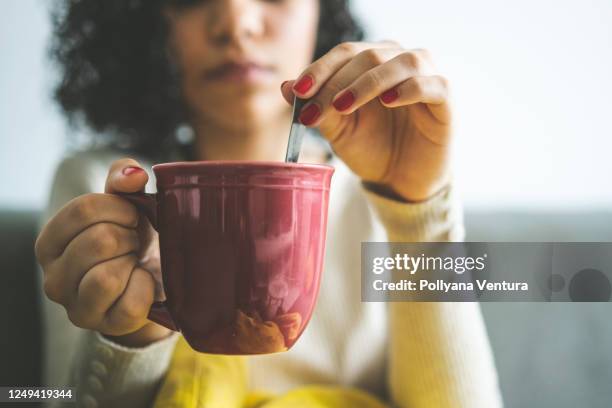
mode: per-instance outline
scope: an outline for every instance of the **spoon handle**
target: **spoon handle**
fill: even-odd
[[[292,120],[287,149],[285,160],[285,162],[291,162],[296,163],[298,160],[303,138],[306,131],[306,127],[300,123],[299,118],[302,108],[307,101],[294,97]]]

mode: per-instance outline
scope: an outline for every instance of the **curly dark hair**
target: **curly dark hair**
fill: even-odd
[[[60,66],[61,80],[55,90],[55,96],[73,128],[85,124],[95,131],[93,139],[114,145],[121,144],[135,152],[153,156],[176,142],[175,133],[178,127],[187,121],[187,112],[179,87],[179,74],[169,60],[166,50],[169,28],[161,9],[168,5],[183,7],[198,4],[200,0],[57,0],[52,15],[54,34],[50,49],[51,57]],[[363,39],[363,30],[350,13],[348,0],[321,0],[319,24],[315,58],[323,55],[339,42],[356,41]]]

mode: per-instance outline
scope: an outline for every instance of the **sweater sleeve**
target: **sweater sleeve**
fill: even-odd
[[[128,406],[137,408],[149,406],[163,377],[168,369],[175,344],[179,334],[175,332],[167,338],[142,348],[132,348],[124,347],[107,339],[98,333],[78,328],[70,322],[63,307],[49,300],[42,290],[42,270],[39,274],[44,317],[45,337],[45,386],[74,387],[79,407],[111,407]],[[56,172],[50,194],[50,199],[40,223],[45,222],[70,200],[84,194],[103,191],[107,171],[111,162],[120,156],[111,152],[87,152],[68,157],[61,162]],[[147,190],[152,191],[153,187],[150,179]],[[45,406],[60,406],[50,401]]]
[[[480,309],[479,303],[457,302],[390,302],[389,306],[389,346],[387,378],[391,401],[395,406],[403,408],[438,407],[494,408],[503,406],[493,356]],[[450,186],[428,200],[420,203],[402,203],[365,190],[371,209],[384,225],[389,240],[395,242],[416,242],[457,241],[463,240],[464,233],[461,210]]]
[[[159,385],[167,372],[176,342],[181,334],[174,332],[168,337],[141,348],[131,348],[122,346],[107,339],[98,332],[89,331],[82,337],[71,373],[71,382],[76,389],[77,406],[102,408],[123,406],[137,408],[143,408],[151,406]]]

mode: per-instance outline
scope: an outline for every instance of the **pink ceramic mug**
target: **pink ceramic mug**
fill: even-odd
[[[260,354],[288,350],[299,338],[310,318],[316,302],[323,263],[330,182],[334,170],[331,166],[274,162],[209,161],[160,164],[152,167],[157,179],[158,194],[137,193],[121,195],[137,206],[150,220],[159,233],[162,275],[166,301],[154,303],[149,314],[151,320],[182,333],[191,347],[200,352],[226,354]]]

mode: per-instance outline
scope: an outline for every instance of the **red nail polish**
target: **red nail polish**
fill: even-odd
[[[380,98],[384,103],[389,104],[393,102],[398,99],[399,95],[398,91],[396,89],[392,89],[383,93]]]
[[[125,167],[122,171],[122,174],[126,176],[137,173],[144,172],[144,171],[142,168],[133,166],[127,166],[129,167]]]
[[[299,117],[300,122],[304,125],[308,126],[312,124],[317,120],[321,113],[320,108],[315,104],[311,104],[303,109]]]
[[[310,90],[314,83],[314,79],[310,75],[306,75],[303,77],[295,84],[294,85],[293,89],[297,92],[301,94],[305,94],[306,93]]]
[[[350,108],[353,104],[355,102],[355,98],[354,94],[350,91],[346,91],[339,97],[333,102],[333,105],[336,109],[337,110],[341,112],[346,110]]]

